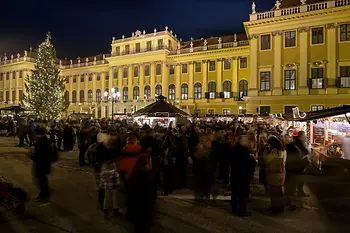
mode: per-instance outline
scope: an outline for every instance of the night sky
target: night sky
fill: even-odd
[[[163,31],[166,25],[183,40],[189,40],[191,36],[195,38],[228,35],[244,31],[242,22],[248,20],[252,2],[248,0],[180,0],[175,1],[151,0],[108,1],[104,0],[97,1],[67,0],[5,0],[1,2],[0,39],[0,54],[6,53],[8,54],[20,52],[31,47],[35,49],[45,37],[46,32],[50,31],[56,48],[58,57],[74,58],[88,56],[109,52],[112,37],[120,38],[123,33],[128,37],[136,30],[145,30],[149,34],[155,27],[159,31]],[[269,10],[274,4],[275,0],[255,0],[258,12]]]

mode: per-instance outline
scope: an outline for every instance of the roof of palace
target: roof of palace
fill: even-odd
[[[288,8],[293,7],[300,6],[302,5],[300,1],[301,0],[281,0],[280,3],[281,3],[280,8]],[[307,0],[306,3],[307,4],[312,4],[327,1],[325,0]],[[275,6],[271,9],[274,10],[275,10],[276,7]]]
[[[207,46],[213,45],[217,45],[220,37],[221,39],[221,43],[227,43],[234,42],[235,40],[234,35],[227,35],[229,36],[217,37],[203,38],[195,40],[192,41],[193,45],[193,47],[199,47],[204,46],[205,39],[207,42]],[[247,39],[247,37],[245,33],[239,33],[241,34],[236,34],[236,41],[248,40]],[[182,49],[191,47],[191,41],[187,41],[183,42],[181,47]]]

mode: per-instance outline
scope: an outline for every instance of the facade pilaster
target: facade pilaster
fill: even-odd
[[[218,58],[216,63],[217,65],[216,64],[217,68],[216,66],[217,72],[217,90],[218,92],[222,92],[223,84],[222,79],[223,67],[222,62],[223,64],[223,60],[222,58]]]
[[[248,83],[249,91],[248,96],[258,96],[258,50],[259,52],[258,37],[259,37],[257,34],[253,34],[248,37],[250,41],[249,43],[250,47],[250,78]]]
[[[307,80],[309,76],[308,67],[308,63],[309,59],[308,57],[308,53],[309,35],[308,37],[309,28],[307,27],[302,27],[298,29],[299,34],[300,52],[300,70],[299,72],[297,86],[298,84],[298,95],[308,95],[309,91],[308,90],[307,84]]]
[[[85,73],[87,74],[84,74],[84,101],[87,102],[88,102],[88,90],[89,90],[88,86],[89,80],[88,81],[89,74]],[[89,102],[88,104],[90,104]]]
[[[272,95],[282,95],[282,84],[281,86],[283,76],[282,73],[282,35],[283,31],[276,31],[272,33],[274,40],[273,47],[274,45],[274,63],[273,74],[271,75],[272,79]]]
[[[9,103],[13,104],[13,98],[12,93],[14,84],[13,86],[13,73],[14,72],[10,71],[9,76]]]
[[[175,97],[176,99],[180,99],[181,95],[181,64],[176,64],[175,69],[175,87],[176,85]]]
[[[72,99],[73,87],[73,79],[72,81],[73,76],[69,76],[69,88],[70,92],[69,97],[69,102],[72,103]]]
[[[97,102],[96,93],[97,88],[96,87],[96,80],[97,76],[96,78],[96,73],[93,73],[92,76],[92,88],[93,98],[93,102]],[[98,110],[99,109],[96,109],[96,115]]]
[[[84,77],[80,74],[76,76],[77,82],[76,81],[77,89],[77,102],[81,103],[80,102],[80,97],[81,99],[80,92],[82,90],[83,90],[81,87],[81,77]]]
[[[133,65],[128,65],[128,100],[132,100],[133,98]]]
[[[162,95],[166,97],[167,99],[168,97],[169,82],[168,78],[169,72],[168,65],[166,61],[162,61]],[[178,88],[180,88],[176,86],[175,88],[176,92]]]
[[[114,67],[109,67],[109,73],[108,86],[111,91],[111,88],[114,88],[113,83],[113,81],[114,69],[115,71]]]
[[[157,84],[155,82],[155,72],[156,66],[155,62],[152,62],[150,68],[150,78],[151,94],[151,99],[154,99],[155,97],[155,88]],[[161,88],[164,89],[164,88],[165,87]]]
[[[124,69],[123,67],[119,67],[118,70],[118,77],[117,84],[118,82],[117,86],[118,84],[118,91],[120,94],[120,100],[123,100],[123,69]]]
[[[140,96],[140,100],[144,100],[144,65],[145,64],[141,63],[139,65],[139,84]]]
[[[18,71],[16,72],[15,83],[15,90],[16,98],[15,96],[16,102],[17,103],[19,103],[20,99],[19,94],[19,79],[20,71]]]
[[[239,61],[238,57],[232,57],[232,63],[231,61],[232,69],[232,90],[234,94],[234,95],[238,96],[238,59]]]
[[[105,72],[101,72],[100,76],[101,78],[100,82],[101,84],[101,97],[103,105],[102,103],[101,106],[101,117],[103,118],[107,117],[106,110],[107,106],[103,103],[105,103],[104,90],[105,92]]]
[[[192,100],[194,96],[193,97],[194,93],[194,62],[190,61],[192,62],[189,62],[189,75],[188,92],[188,99]],[[179,88],[181,89],[181,87]],[[179,91],[181,92],[181,90]]]
[[[327,37],[326,42],[327,40],[327,61],[328,59],[327,68],[327,75],[328,81],[327,94],[337,94],[336,80],[337,78],[337,28],[337,24],[335,23],[330,23],[332,24],[327,24],[326,27],[327,32],[326,33]]]
[[[204,98],[206,91],[207,93],[208,87],[208,64],[207,60],[203,60],[202,63],[202,95]]]

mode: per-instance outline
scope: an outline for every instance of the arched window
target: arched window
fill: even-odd
[[[162,86],[161,85],[157,85],[155,88],[155,94],[158,96],[162,95]]]
[[[92,90],[88,90],[88,101],[90,104],[93,100],[93,95]]]
[[[96,102],[101,102],[101,91],[102,90],[98,89],[96,91]]]
[[[80,101],[79,99],[80,103],[84,103],[84,90],[80,90],[79,97],[80,95]]]
[[[77,99],[77,93],[75,89],[72,93],[72,103],[76,103]]]
[[[202,95],[202,87],[201,83],[196,83],[194,86],[194,99],[200,99],[202,98],[201,93]]]
[[[109,93],[108,87],[107,89],[106,87],[103,94],[104,96],[104,100],[107,101],[108,101]],[[107,96],[105,96],[105,93],[107,93]]]
[[[181,87],[181,99],[186,100],[188,99],[188,85],[186,84],[182,84]]]
[[[227,98],[231,98],[232,96],[231,97],[232,91],[232,85],[231,81],[225,81],[223,84],[223,92],[224,96],[222,97]]]
[[[140,91],[138,86],[135,86],[133,89],[133,100],[138,100],[140,97]]]
[[[123,90],[123,100],[128,100],[128,87],[124,87]]]
[[[64,95],[66,103],[70,102],[69,101],[69,91],[66,90],[65,93],[65,95]]]
[[[239,82],[239,97],[241,98],[248,95],[248,81],[246,80],[242,80],[240,81]]]
[[[168,89],[169,95],[169,100],[175,100],[175,86],[176,85],[172,84],[170,85],[169,86],[169,91]]]
[[[215,99],[216,97],[216,83],[214,82],[209,82],[208,84],[208,88],[209,98],[211,99]]]
[[[145,86],[144,91],[144,98],[147,100],[149,100],[151,96],[151,91],[150,86],[146,85],[148,86]]]

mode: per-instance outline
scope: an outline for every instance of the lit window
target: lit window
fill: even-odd
[[[260,106],[260,114],[264,114],[265,115],[270,114],[270,106]]]
[[[295,90],[296,88],[296,70],[285,70],[284,73],[284,89],[287,90]]]
[[[118,78],[118,69],[115,69],[114,71],[113,78],[116,79]]]
[[[92,90],[88,90],[88,102],[91,103],[92,101],[93,95]]]
[[[223,92],[224,96],[223,96],[225,99],[233,97],[231,96],[232,88],[232,83],[229,81],[225,81],[223,84]]]
[[[214,109],[208,109],[208,114],[213,115],[214,115],[215,112]]]
[[[156,75],[161,75],[161,69],[162,71],[161,67],[162,68],[161,65],[162,64],[156,64]]]
[[[181,87],[181,99],[186,100],[188,99],[188,85],[186,84],[182,84]]]
[[[169,73],[170,75],[174,75],[175,73],[175,65],[170,65],[169,69]]]
[[[158,96],[162,95],[162,86],[161,85],[157,85],[155,89],[155,94]]]
[[[202,66],[201,62],[195,62],[195,72],[201,72],[201,66]]]
[[[241,80],[239,83],[239,97],[241,98],[248,95],[248,81],[246,80]]]
[[[215,71],[216,70],[216,66],[215,68],[216,64],[215,61],[209,61],[209,71]]]
[[[125,54],[130,54],[130,45],[125,45]]]
[[[314,89],[320,89],[324,88],[324,69],[322,68],[312,68],[311,71],[311,85],[309,85],[309,88]]]
[[[267,50],[271,49],[271,35],[261,35],[260,40],[260,46],[261,50]]]
[[[240,63],[240,67],[241,69],[246,68],[247,68],[247,62],[248,64],[247,57],[242,57],[239,59]]]
[[[133,75],[134,77],[138,77],[139,70],[138,66],[134,66],[133,70],[134,69]]]
[[[260,90],[263,91],[269,91],[270,89],[270,77],[271,73],[269,72],[260,72]]]
[[[169,87],[169,100],[175,100],[175,85],[173,84],[172,83]]]
[[[350,66],[341,66],[340,69],[340,75],[339,82],[340,82],[338,86],[338,87],[343,88],[349,88],[350,86]]]
[[[323,31],[323,27],[318,27],[320,28],[312,28],[312,44],[322,44],[324,39]]]
[[[123,100],[128,100],[128,87],[124,87],[123,90]]]
[[[140,53],[141,49],[140,48],[140,43],[136,43],[135,46],[135,51],[136,53]]]
[[[224,70],[228,70],[231,69],[231,59],[224,59]]]
[[[140,97],[140,92],[139,87],[135,86],[133,89],[133,100],[138,100]]]
[[[144,70],[144,74],[145,76],[149,76],[150,74],[150,66],[149,65],[145,65]]]
[[[289,31],[284,33],[285,37],[285,47],[295,47],[296,45],[296,31]]]
[[[84,76],[81,76],[80,78],[80,82],[83,83],[84,81]]]
[[[144,95],[146,96],[144,96],[146,100],[150,99],[151,93],[151,91],[150,86],[145,86],[144,91]]]
[[[196,83],[194,86],[194,99],[201,99],[202,87],[201,83]]]
[[[100,77],[100,73],[97,73],[97,79],[96,77],[97,81],[100,81],[101,75]]]
[[[350,41],[350,24],[343,24],[341,25],[340,26],[340,41]]]
[[[127,78],[128,76],[128,69],[129,68],[125,67],[123,69],[123,78]]]
[[[182,72],[183,74],[187,73],[187,64],[182,64]]]
[[[88,81],[91,82],[93,78],[91,72],[88,76]]]
[[[214,82],[209,82],[208,85],[209,99],[215,99],[216,97],[216,83]]]
[[[229,115],[230,113],[230,109],[223,109],[223,114],[225,115]]]
[[[311,111],[315,111],[324,110],[324,106],[322,105],[312,105],[311,107]]]

